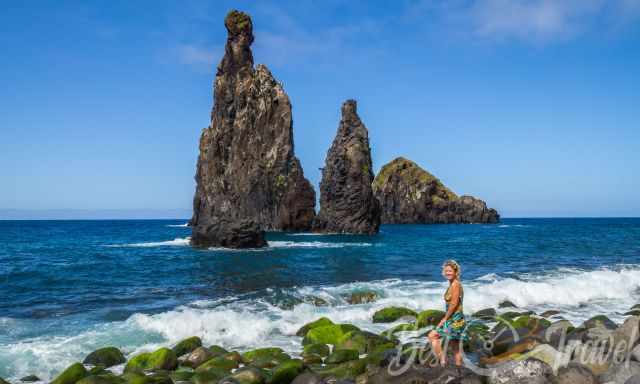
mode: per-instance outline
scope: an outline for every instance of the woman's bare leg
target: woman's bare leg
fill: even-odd
[[[455,363],[458,367],[462,366],[463,361],[463,357],[462,352],[463,344],[461,341],[457,340],[455,341],[451,341],[452,347],[455,352]]]
[[[428,337],[431,343],[432,349],[433,350],[436,357],[443,367],[446,363],[446,356],[444,356],[442,349],[440,336],[436,331],[432,331],[428,333]]]

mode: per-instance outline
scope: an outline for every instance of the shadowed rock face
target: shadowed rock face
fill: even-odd
[[[373,194],[371,184],[374,178],[367,130],[357,114],[357,105],[355,100],[347,100],[342,107],[342,116],[338,130],[332,145],[328,152],[320,186],[320,211],[314,222],[314,231],[337,233],[373,234],[378,232],[380,221],[380,206]]]
[[[382,207],[382,223],[408,224],[413,223],[438,224],[451,223],[496,223],[500,220],[496,210],[487,208],[486,203],[471,196],[463,196],[459,197],[445,186],[435,177],[410,160],[400,157],[384,166],[376,177],[373,186],[373,190]]]
[[[196,177],[197,186],[194,201],[194,213],[191,223],[193,230],[191,242],[195,246],[257,247],[266,245],[263,230],[310,230],[315,212],[315,193],[312,186],[304,177],[300,162],[294,155],[291,104],[281,85],[264,65],[258,65],[255,70],[250,46],[254,40],[251,17],[241,12],[233,11],[226,16],[225,23],[228,34],[224,56],[218,66],[214,86],[214,103],[211,115],[211,125],[203,130],[200,140]]]

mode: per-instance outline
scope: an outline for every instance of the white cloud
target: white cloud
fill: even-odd
[[[450,31],[455,31],[455,35],[471,36],[477,39],[492,41],[509,41],[513,40],[531,43],[546,43],[570,40],[588,32],[606,33],[640,19],[640,0],[467,0],[423,0],[410,5],[407,12],[410,17],[415,18],[427,15],[432,17],[434,23],[446,27]]]

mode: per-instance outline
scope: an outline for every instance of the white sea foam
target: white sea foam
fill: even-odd
[[[274,248],[332,248],[355,247],[367,247],[372,245],[371,243],[353,242],[328,242],[312,241],[308,242],[290,241],[268,241],[269,247]]]
[[[165,241],[151,242],[146,242],[126,244],[118,244],[106,245],[109,247],[152,247],[175,246],[188,246],[190,243],[190,236],[185,238],[176,238],[172,240]]]
[[[189,223],[183,223],[185,224],[181,224],[165,225],[168,227],[188,227],[189,225]]]
[[[335,322],[347,322],[370,331],[381,332],[393,326],[388,324],[375,324],[370,321],[375,310],[392,305],[405,306],[418,310],[443,307],[442,297],[446,283],[390,279],[370,282],[358,282],[333,286],[308,286],[288,289],[284,293],[302,299],[311,295],[325,299],[331,305],[320,308],[303,302],[286,311],[268,302],[268,297],[261,299],[231,297],[212,300],[202,300],[158,314],[135,314],[126,321],[106,324],[68,337],[43,337],[8,345],[0,345],[0,366],[9,367],[0,373],[14,379],[33,373],[44,379],[48,379],[72,362],[80,360],[92,350],[105,345],[118,345],[129,355],[175,343],[183,338],[194,335],[201,337],[206,345],[219,344],[227,348],[242,350],[263,346],[278,346],[292,353],[300,353],[300,339],[294,335],[299,326],[325,315]],[[606,314],[615,321],[623,321],[622,314],[640,299],[640,266],[617,266],[616,268],[585,271],[574,269],[561,269],[541,275],[527,275],[515,278],[490,274],[474,280],[463,281],[465,311],[469,313],[486,307],[496,307],[502,300],[510,300],[521,308],[538,312],[550,309],[560,310],[562,315],[576,325],[596,314]],[[380,299],[372,304],[348,305],[344,298],[352,291],[371,290],[379,293]],[[268,289],[267,294],[283,293]]]

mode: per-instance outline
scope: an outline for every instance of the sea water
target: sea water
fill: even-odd
[[[0,221],[0,377],[14,380],[31,373],[47,381],[71,363],[82,360],[90,351],[105,346],[117,346],[129,355],[172,344],[185,337],[198,335],[206,345],[217,344],[229,349],[245,350],[263,346],[279,346],[293,354],[300,352],[300,340],[294,333],[303,324],[324,315],[336,322],[347,322],[378,333],[392,325],[371,323],[374,311],[394,304],[415,309],[443,308],[442,295],[446,286],[441,276],[441,262],[452,257],[463,266],[464,310],[468,313],[510,300],[519,307],[539,312],[553,308],[576,325],[595,314],[605,314],[620,322],[625,312],[640,300],[640,219],[505,219],[497,225],[383,225],[378,236],[351,236],[296,233],[268,233],[269,248],[257,250],[194,249],[189,246],[190,229],[184,220],[55,221]],[[346,301],[350,293],[365,290],[375,291],[381,297],[374,303],[351,305]],[[327,305],[314,306],[321,298]]]

